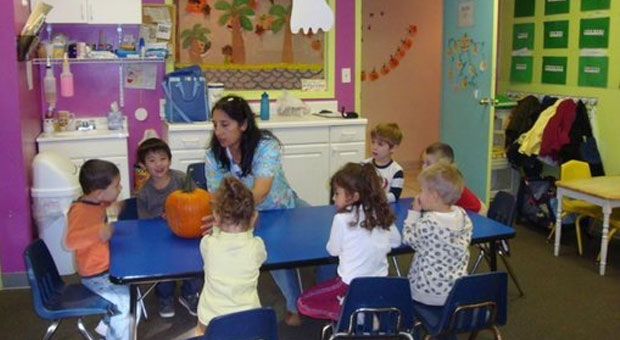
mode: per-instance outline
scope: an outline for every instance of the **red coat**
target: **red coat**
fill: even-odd
[[[559,160],[559,153],[562,148],[570,143],[570,138],[569,133],[575,120],[576,112],[576,104],[571,100],[565,100],[556,108],[556,113],[548,122],[543,131],[542,139],[539,154],[541,157],[549,156],[555,161]]]

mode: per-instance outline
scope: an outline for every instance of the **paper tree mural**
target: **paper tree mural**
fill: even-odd
[[[252,31],[253,26],[250,17],[255,14],[254,10],[250,8],[250,0],[233,0],[230,2],[223,0],[218,0],[214,5],[214,7],[222,12],[219,17],[218,22],[220,26],[229,26],[231,30],[232,50],[231,63],[245,64],[246,60],[244,40],[241,30]]]

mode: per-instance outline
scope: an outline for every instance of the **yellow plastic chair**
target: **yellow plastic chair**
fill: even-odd
[[[578,246],[578,251],[581,256],[583,252],[581,237],[581,230],[580,223],[583,217],[588,217],[602,219],[602,210],[599,206],[579,200],[568,198],[563,198],[562,203],[562,207],[561,218],[562,218],[569,214],[576,214],[575,227]],[[561,165],[561,169],[560,180],[564,181],[567,180],[584,179],[592,177],[588,163],[582,161],[572,160]],[[547,239],[551,240],[558,225],[554,225]]]

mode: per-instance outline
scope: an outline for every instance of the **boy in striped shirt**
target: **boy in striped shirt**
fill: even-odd
[[[404,183],[404,175],[402,167],[398,163],[392,159],[392,155],[395,150],[400,144],[404,136],[397,123],[381,123],[374,127],[371,133],[371,151],[372,157],[363,162],[372,163],[383,180],[383,188],[387,196],[388,202],[395,202],[401,195]]]

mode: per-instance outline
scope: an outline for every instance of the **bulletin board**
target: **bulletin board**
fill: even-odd
[[[182,67],[197,64],[202,67],[209,82],[219,82],[224,84],[225,89],[254,90],[261,89],[301,89],[303,79],[326,79],[326,35],[322,31],[316,32],[292,34],[289,28],[292,4],[292,0],[178,0],[177,46],[176,65]]]

